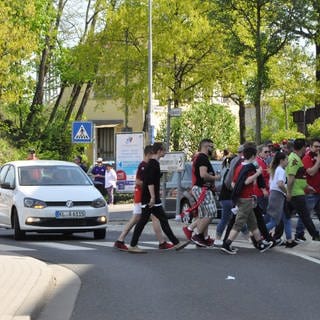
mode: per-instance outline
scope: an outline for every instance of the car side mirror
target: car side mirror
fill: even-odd
[[[1,188],[6,189],[13,189],[15,188],[11,186],[10,183],[2,183],[1,186]]]

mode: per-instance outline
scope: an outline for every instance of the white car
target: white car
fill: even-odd
[[[101,194],[95,187],[92,181],[82,169],[75,163],[51,160],[26,160],[24,161],[14,161],[4,164],[0,170],[0,227],[14,228],[14,239],[19,240],[24,239],[26,232],[53,232],[69,234],[75,232],[93,232],[95,239],[105,239],[108,213],[107,203]]]

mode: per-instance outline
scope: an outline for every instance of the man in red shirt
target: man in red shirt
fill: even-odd
[[[306,177],[308,185],[305,191],[306,193],[306,203],[310,213],[311,213],[313,210],[320,220],[320,138],[314,138],[311,142],[310,146],[310,150],[305,154],[302,160],[304,167],[306,171]],[[305,241],[304,232],[305,227],[299,217],[297,224],[296,231],[296,240],[300,242]]]
[[[235,170],[232,184],[233,188],[232,198],[238,208],[238,212],[236,216],[236,219],[228,238],[223,243],[221,250],[230,254],[236,254],[237,251],[231,246],[232,242],[234,241],[244,225],[247,224],[257,244],[257,248],[262,252],[268,249],[272,246],[273,242],[263,242],[261,239],[261,235],[257,225],[256,217],[254,212],[254,208],[256,204],[255,201],[254,185],[261,175],[262,173],[262,169],[254,164],[256,158],[257,150],[253,143],[245,143],[243,152],[244,160]]]
[[[270,177],[269,170],[267,163],[265,161],[270,154],[271,152],[268,146],[264,145],[259,145],[257,148],[257,154],[256,161],[258,165],[262,170],[262,176],[264,180],[266,188],[260,188],[255,182],[254,187],[254,191],[257,198],[258,203],[264,214],[266,211],[269,192],[269,181]]]

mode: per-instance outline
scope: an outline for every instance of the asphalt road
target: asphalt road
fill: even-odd
[[[81,279],[82,284],[71,320],[139,320],[144,319],[161,320],[165,319],[190,320],[224,319],[228,320],[269,319],[312,320],[318,318],[319,308],[320,279],[318,275],[320,268],[318,264],[272,250],[262,254],[252,248],[241,248],[241,254],[230,256],[217,249],[197,249],[193,245],[180,252],[171,251],[159,252],[153,235],[143,235],[141,245],[149,248],[147,254],[132,254],[117,251],[111,247],[120,232],[109,231],[105,240],[94,241],[91,234],[76,235],[69,237],[53,235],[31,235],[26,242],[15,242],[12,237],[12,231],[0,230],[0,251],[8,250],[40,259],[47,262],[65,266],[78,274]]]

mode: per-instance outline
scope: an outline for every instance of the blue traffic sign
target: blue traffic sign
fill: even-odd
[[[72,124],[72,143],[91,143],[93,139],[93,123],[89,121],[74,121]]]

